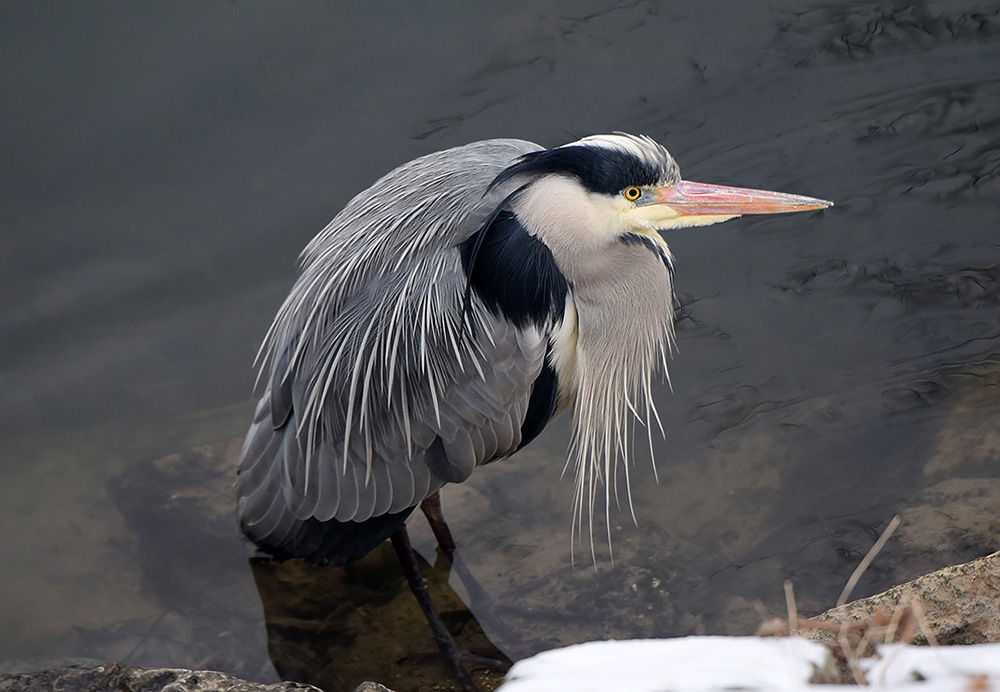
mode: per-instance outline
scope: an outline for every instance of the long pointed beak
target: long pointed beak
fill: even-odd
[[[676,211],[679,216],[734,216],[752,214],[768,214],[798,212],[822,209],[833,206],[832,202],[815,198],[771,191],[681,181],[676,184],[655,189],[649,204],[664,205]]]

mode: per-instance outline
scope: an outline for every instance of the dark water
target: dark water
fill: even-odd
[[[794,579],[804,611],[831,606],[848,575],[894,513],[904,514],[904,531],[861,582],[859,595],[996,549],[1000,393],[1000,12],[992,2],[610,2],[330,6],[318,3],[5,3],[0,12],[0,365],[0,659],[8,669],[55,659],[89,658],[155,666],[204,666],[274,680],[266,639],[282,674],[334,687],[364,676],[396,683],[435,668],[421,629],[398,623],[418,617],[385,555],[331,576],[299,567],[250,566],[229,512],[233,445],[248,424],[255,348],[292,281],[297,253],[346,200],[391,167],[423,153],[487,137],[514,136],[553,146],[585,134],[619,130],[651,134],[673,151],[687,179],[773,189],[833,199],[838,205],[822,214],[750,219],[670,234],[682,312],[671,384],[657,395],[668,438],[656,446],[660,485],[642,457],[632,475],[638,529],[624,512],[612,514],[615,564],[599,541],[597,570],[582,547],[570,568],[570,482],[559,478],[568,430],[563,420],[513,460],[445,493],[463,563],[483,591],[450,577],[494,643],[512,657],[589,638],[753,631],[761,608],[780,613],[782,579]],[[418,543],[433,558],[427,533],[414,521]]]

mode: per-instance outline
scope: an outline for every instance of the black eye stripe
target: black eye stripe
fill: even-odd
[[[614,195],[631,186],[649,186],[657,184],[668,173],[652,163],[624,151],[608,147],[582,146],[567,146],[528,154],[500,174],[494,181],[494,186],[519,174],[545,174],[562,173],[576,177],[588,191]]]

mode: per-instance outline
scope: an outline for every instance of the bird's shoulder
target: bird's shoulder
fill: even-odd
[[[302,255],[302,266],[306,271],[311,264],[345,258],[393,255],[401,261],[452,247],[468,238],[485,222],[509,192],[510,185],[490,186],[498,175],[524,154],[540,150],[540,145],[518,139],[490,139],[476,142],[428,154],[398,166],[352,198],[327,226],[309,243]]]

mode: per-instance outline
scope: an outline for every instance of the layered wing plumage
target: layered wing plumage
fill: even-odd
[[[544,369],[548,340],[545,327],[535,324],[516,325],[487,308],[476,294],[469,291],[459,246],[482,228],[511,190],[503,185],[490,189],[490,183],[515,159],[540,147],[520,140],[490,140],[429,155],[399,167],[352,200],[303,252],[301,275],[277,316],[263,347],[270,368],[267,383],[245,443],[238,477],[238,513],[243,528],[255,542],[278,553],[338,563],[359,557],[388,535],[418,503],[446,483],[464,481],[477,466],[517,450],[534,383]]]

